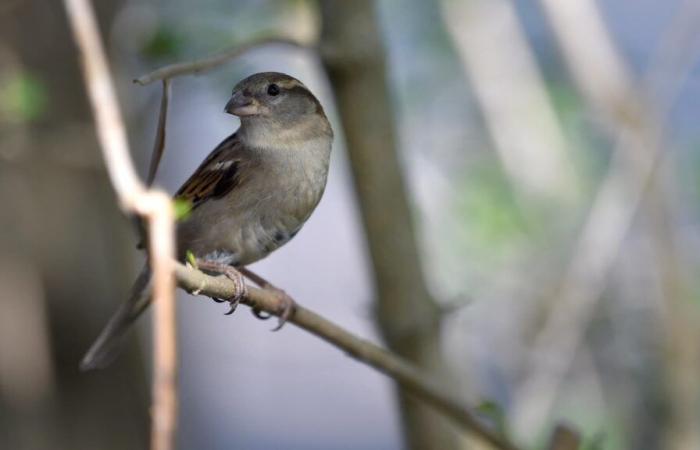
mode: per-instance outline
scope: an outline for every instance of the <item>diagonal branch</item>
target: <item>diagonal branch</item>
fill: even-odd
[[[208,57],[203,58],[190,62],[176,63],[162,67],[133,80],[134,82],[143,86],[158,80],[163,80],[189,74],[196,74],[201,73],[219,66],[241,55],[254,48],[266,45],[285,45],[300,48],[305,48],[308,46],[299,41],[290,38],[276,37],[266,37],[252,40]]]
[[[497,449],[516,450],[516,446],[483,424],[470,409],[457,399],[453,393],[406,361],[392,353],[368,341],[362,339],[297,303],[295,310],[289,321],[346,352],[351,356],[394,379],[405,390],[429,404]],[[216,298],[232,298],[236,293],[236,286],[231,280],[224,276],[213,277],[191,268],[176,263],[175,274],[179,286],[189,292]],[[248,287],[248,295],[241,303],[271,314],[277,315],[281,307],[281,300],[269,290]]]

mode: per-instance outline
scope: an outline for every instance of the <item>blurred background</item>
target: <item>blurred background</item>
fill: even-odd
[[[337,131],[328,188],[316,212],[295,240],[252,268],[305,305],[363,337],[388,346],[449,384],[455,396],[476,405],[524,448],[542,448],[555,425],[566,422],[581,434],[586,449],[700,449],[700,228],[700,131],[700,4],[694,0],[569,0],[383,0],[379,1],[147,0],[95,1],[136,160],[145,174],[156,126],[160,87],[132,85],[132,79],[165,64],[191,60],[266,37],[285,37],[304,44],[305,48],[265,44],[214,70],[173,80],[165,156],[156,183],[173,193],[210,150],[239,125],[222,111],[234,83],[254,72],[275,70],[300,78],[320,98]],[[131,224],[118,209],[101,160],[76,54],[61,1],[5,0],[0,1],[0,367],[0,449],[147,448],[149,421],[149,316],[120,359],[109,370],[80,374],[77,362],[123,297],[142,261]],[[244,309],[225,317],[226,306],[179,292],[181,407],[177,446],[182,449],[462,449],[482,447],[437,414],[397,392],[390,380],[291,325],[274,334]]]

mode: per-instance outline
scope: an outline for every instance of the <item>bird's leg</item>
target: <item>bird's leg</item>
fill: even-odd
[[[279,321],[277,326],[271,331],[277,331],[281,329],[294,312],[295,306],[294,300],[284,291],[278,288],[262,277],[244,267],[240,267],[238,271],[259,286],[275,295],[279,302],[280,306],[278,311]],[[253,308],[252,311],[254,315],[260,319],[265,320],[270,318],[270,316],[265,316],[258,308]]]
[[[233,282],[236,287],[236,295],[232,298],[225,300],[230,302],[231,306],[230,310],[224,315],[229,315],[233,313],[242,299],[247,296],[247,287],[241,274],[238,270],[232,266],[219,262],[200,259],[197,259],[198,268],[203,270],[222,274],[228,277]],[[213,300],[220,302],[222,300],[216,299]]]

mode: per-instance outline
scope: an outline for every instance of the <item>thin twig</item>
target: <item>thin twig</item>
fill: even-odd
[[[170,95],[170,80],[165,78],[162,82],[162,93],[155,141],[146,182],[147,186],[151,186],[155,178],[160,161],[164,152],[166,134],[166,130],[168,107]]]
[[[176,362],[176,329],[174,295],[174,282],[171,264],[174,252],[173,214],[171,200],[163,191],[148,191],[138,178],[130,157],[124,123],[120,114],[113,83],[101,43],[93,9],[87,0],[64,0],[69,21],[81,56],[82,67],[91,104],[96,123],[98,137],[109,176],[121,206],[125,211],[143,216],[148,220],[151,264],[154,275],[154,349],[155,357],[153,383],[153,419],[151,446],[153,450],[168,450],[173,449],[177,415]]]
[[[412,365],[394,354],[368,341],[362,339],[297,303],[295,310],[289,321],[348,353],[349,355],[390,376],[407,391],[433,406],[458,424],[484,439],[498,449],[517,450],[516,446],[480,422],[469,408],[456,399],[454,394],[432,378],[422,373]],[[174,266],[178,285],[189,292],[197,292],[201,295],[217,298],[232,298],[236,293],[236,285],[225,276],[214,277],[178,263]],[[248,287],[248,296],[240,302],[251,307],[277,316],[281,306],[279,297],[268,290]]]
[[[233,59],[254,48],[266,45],[278,44],[292,46],[298,48],[306,48],[306,45],[296,40],[290,38],[274,37],[267,37],[252,40],[208,57],[189,62],[179,63],[168,65],[135,79],[134,82],[143,86],[158,80],[169,79],[183,75],[200,73],[212,69]]]

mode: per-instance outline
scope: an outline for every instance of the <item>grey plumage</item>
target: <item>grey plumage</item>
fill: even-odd
[[[226,110],[241,117],[241,127],[216,147],[174,196],[190,203],[191,209],[189,216],[177,225],[178,258],[184,260],[186,251],[191,251],[196,257],[241,267],[261,259],[293,238],[309,217],[320,200],[326,185],[333,133],[320,103],[301,82],[285,74],[269,72],[253,75],[240,82],[235,88]],[[131,295],[115,314],[81,362],[81,369],[103,368],[114,359],[125,332],[150,302],[150,272],[146,266],[137,279]]]

